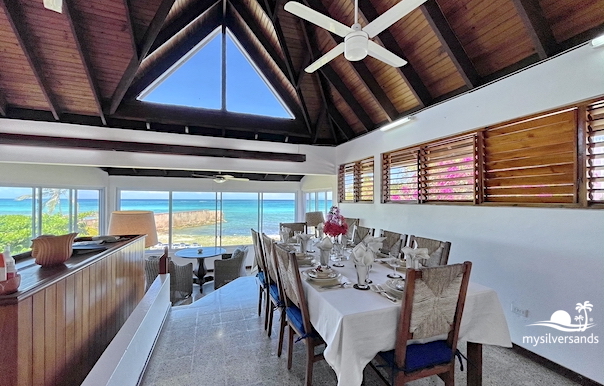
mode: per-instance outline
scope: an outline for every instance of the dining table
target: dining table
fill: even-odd
[[[354,386],[362,384],[364,367],[380,352],[395,349],[396,334],[401,307],[401,300],[394,302],[376,292],[353,288],[352,284],[356,284],[357,275],[352,260],[345,260],[337,263],[343,267],[331,267],[340,275],[337,280],[345,285],[326,288],[325,282],[311,279],[307,274],[311,266],[299,266],[308,305],[311,323],[326,343],[324,358],[336,373],[339,386]],[[459,341],[465,341],[467,345],[467,356],[470,363],[467,367],[467,385],[472,386],[482,385],[482,344],[512,347],[510,335],[501,304],[495,291],[485,286],[471,281],[468,288],[459,334]],[[382,260],[373,263],[368,278],[376,284],[384,284],[388,279],[387,275],[394,270]]]

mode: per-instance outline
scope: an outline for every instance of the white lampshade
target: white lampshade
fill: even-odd
[[[157,244],[158,240],[155,222],[154,213],[151,211],[114,211],[111,215],[109,224],[108,233],[111,235],[147,235],[145,243],[145,247],[149,247]]]

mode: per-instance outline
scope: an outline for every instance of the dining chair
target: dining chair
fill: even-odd
[[[221,260],[214,260],[214,289],[217,289],[241,276],[246,276],[245,263],[248,250],[248,246],[239,246],[234,250],[232,254],[223,254]]]
[[[287,366],[288,370],[292,368],[294,334],[298,335],[298,340],[302,340],[305,344],[306,348],[306,365],[305,386],[312,386],[313,363],[324,359],[323,353],[315,354],[315,347],[326,344],[313,327],[311,323],[306,299],[300,275],[297,259],[294,253],[290,252],[277,244],[275,249],[278,267],[285,306],[285,312],[287,316],[288,334],[288,357]]]
[[[275,310],[280,310],[280,316],[279,338],[277,355],[280,357],[283,344],[283,339],[286,322],[285,305],[279,289],[281,279],[278,274],[275,250],[275,241],[265,234],[263,232],[262,237],[262,242],[264,249],[265,262],[266,262],[269,283],[268,290],[269,296],[266,305],[266,313],[267,317],[265,321],[265,328],[268,332],[268,336],[270,337],[272,332],[272,326]]]
[[[401,250],[406,244],[408,235],[382,229],[380,233],[380,237],[386,237],[383,241],[382,246],[378,252],[384,255],[389,256],[391,252],[397,256],[401,254]]]
[[[316,212],[306,212],[305,215],[305,220],[307,225],[307,229],[309,227],[313,227],[313,232],[317,237],[317,226],[320,224],[325,222],[325,220],[323,212],[319,211],[314,211]]]
[[[168,272],[170,276],[170,300],[173,305],[188,299],[191,297],[193,289],[193,264],[189,263],[184,265],[179,265],[172,262],[169,256],[167,247],[165,247],[163,256],[150,256],[145,259],[144,265],[146,281],[146,289],[147,291],[159,273],[160,258],[165,257],[168,262]]]
[[[353,244],[356,245],[363,241],[366,236],[371,235],[369,236],[374,236],[374,228],[369,228],[357,225],[355,228],[353,236]]]
[[[430,259],[429,259],[422,263],[425,266],[430,267],[440,265],[447,265],[450,251],[451,243],[447,241],[443,241],[410,235],[408,245],[410,247],[414,247],[416,241],[417,243],[417,248],[427,248]]]
[[[283,228],[288,228],[289,230],[289,236],[290,238],[294,236],[294,232],[299,231],[303,233],[307,233],[307,223],[305,222],[295,222],[293,223],[281,223],[279,224],[279,228],[280,232]]]
[[[357,218],[346,218],[346,216],[344,220],[348,226],[348,230],[346,234],[347,239],[352,241],[354,235],[355,227],[359,225],[361,219]]]
[[[434,375],[438,375],[444,382],[446,386],[454,386],[455,357],[458,356],[457,343],[469,280],[472,263],[467,261],[461,264],[416,269],[407,269],[404,292],[397,332],[395,350],[378,353],[377,357],[390,371],[390,382],[381,374],[373,363],[369,364],[387,384],[401,386],[414,380]]]
[[[253,229],[251,229],[252,238],[254,249],[254,265],[258,272],[256,275],[259,285],[259,291],[258,314],[260,317],[262,307],[263,299],[268,303],[268,277],[265,260],[261,237],[259,233]],[[265,314],[265,327],[266,325],[266,321],[269,316]]]

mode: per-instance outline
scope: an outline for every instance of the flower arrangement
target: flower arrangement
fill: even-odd
[[[335,237],[347,233],[348,229],[348,225],[345,221],[345,219],[340,213],[340,209],[336,206],[332,206],[327,216],[324,226],[324,233],[330,236]]]

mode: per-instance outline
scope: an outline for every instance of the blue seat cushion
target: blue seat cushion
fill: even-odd
[[[282,306],[282,302],[279,295],[279,291],[277,285],[275,284],[270,284],[269,289],[269,293],[272,299],[273,298],[274,299],[278,306]]]
[[[289,321],[294,325],[295,329],[299,331],[302,335],[306,334],[304,327],[303,319],[301,311],[297,306],[291,305],[286,308],[286,314],[287,316]]]
[[[403,369],[397,369],[407,372],[412,372],[423,369],[450,362],[453,357],[453,352],[444,339],[423,344],[414,344],[408,345],[405,360],[405,365]],[[380,352],[379,355],[387,362],[389,366],[394,367],[395,365],[394,349],[386,352]]]
[[[264,286],[266,282],[265,276],[264,272],[258,272],[256,276],[259,280],[262,285]]]

